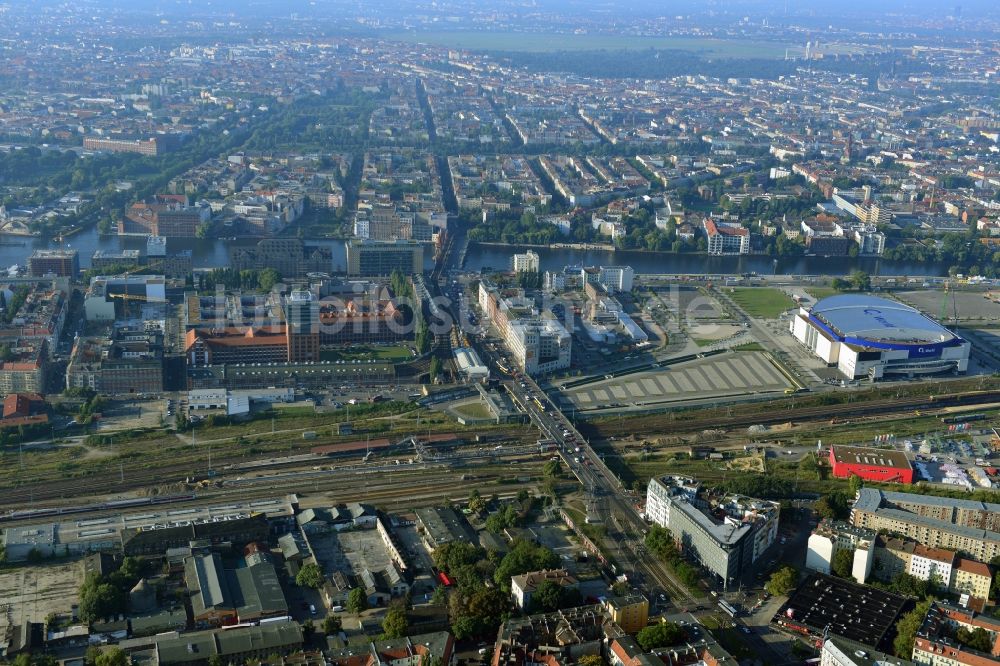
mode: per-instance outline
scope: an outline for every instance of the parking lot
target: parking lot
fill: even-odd
[[[704,359],[700,359],[662,369],[652,370],[601,381],[565,391],[563,395],[573,408],[584,410],[633,406],[763,392],[778,392],[790,388],[791,384],[763,352],[738,352]]]

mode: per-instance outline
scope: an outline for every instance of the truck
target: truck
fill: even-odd
[[[302,433],[302,438],[305,440],[312,440],[317,438],[317,433],[314,431],[306,431]]]

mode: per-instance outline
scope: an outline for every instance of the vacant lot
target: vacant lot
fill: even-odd
[[[782,312],[795,307],[795,303],[782,291],[772,288],[763,288],[746,287],[742,288],[733,288],[730,294],[734,302],[739,305],[749,316],[759,318],[777,318]]]
[[[0,612],[0,636],[6,631],[8,620],[18,624],[27,621],[44,622],[49,614],[70,614],[72,604],[77,603],[77,590],[81,580],[81,566],[79,560],[57,564],[48,564],[10,569],[0,573],[0,607],[9,612]]]

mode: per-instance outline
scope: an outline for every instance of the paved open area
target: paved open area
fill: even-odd
[[[575,409],[586,410],[644,405],[762,392],[782,391],[792,386],[764,352],[735,352],[672,366],[668,369],[657,369],[593,383],[565,391],[563,395]]]
[[[957,311],[959,322],[973,325],[1000,322],[1000,293],[986,292],[960,291],[945,292],[941,290],[929,289],[899,292],[894,294],[898,299],[920,310],[925,314],[947,326],[952,326]]]
[[[11,569],[0,573],[0,635],[4,634],[8,626],[12,623],[16,625],[27,621],[44,622],[49,613],[66,613],[72,604],[76,604],[78,587],[82,581],[82,566],[78,559],[69,562]]]

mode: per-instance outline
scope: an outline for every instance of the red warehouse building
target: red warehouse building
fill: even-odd
[[[914,473],[912,465],[904,453],[892,450],[845,446],[832,446],[830,450],[830,463],[835,477],[842,478],[856,476],[869,481],[912,484],[914,480]]]

